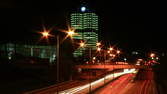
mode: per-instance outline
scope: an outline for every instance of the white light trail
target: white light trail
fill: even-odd
[[[118,73],[114,73],[114,77],[113,78],[113,73],[105,76],[106,77],[104,77],[93,82],[89,83],[88,84],[76,87],[62,91],[58,92],[61,94],[73,94],[80,93],[84,91],[88,93],[89,92],[90,84],[91,86],[91,87],[99,86],[99,87],[105,84],[103,84],[104,82],[104,80],[110,81],[115,78],[125,74],[132,73],[137,73],[138,70],[134,69],[128,69],[127,71],[127,68],[124,72]],[[94,88],[90,88],[92,89]]]

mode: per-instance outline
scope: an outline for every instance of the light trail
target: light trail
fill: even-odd
[[[105,76],[106,77],[104,77],[93,82],[89,83],[88,84],[76,87],[62,91],[58,92],[61,94],[74,94],[84,92],[84,93],[88,93],[89,91],[90,85],[91,87],[91,91],[103,85],[104,85],[104,81],[107,82],[108,82],[115,78],[125,74],[132,73],[137,73],[138,70],[134,69],[125,69],[124,72],[118,73],[114,73],[114,77],[113,78],[113,73]]]

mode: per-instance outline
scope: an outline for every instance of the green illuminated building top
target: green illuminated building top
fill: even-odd
[[[86,47],[84,48],[79,48],[76,50],[75,51],[73,54],[74,54],[74,57],[82,56],[83,52],[88,48],[91,48],[92,50],[96,50],[96,43],[98,40],[98,17],[95,13],[91,12],[88,12],[86,9],[86,7],[81,7],[81,12],[72,13],[71,16],[71,27],[75,29],[76,33],[78,33],[78,34],[73,36],[74,40],[75,39],[83,40],[85,43]]]
[[[93,29],[97,31],[98,29],[98,16],[94,13],[74,13],[72,14],[71,15],[71,26],[76,29]]]

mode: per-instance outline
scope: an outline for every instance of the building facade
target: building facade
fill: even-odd
[[[1,51],[5,51],[6,55],[8,58],[8,59],[12,59],[13,58],[12,55],[16,53],[24,56],[31,57],[35,57],[43,59],[48,59],[50,63],[53,63],[55,61],[56,57],[56,50],[55,46],[51,46],[37,45],[24,45],[9,43],[6,44],[2,45],[1,44],[0,49]]]
[[[81,11],[79,12],[73,13],[69,16],[71,16],[71,27],[74,28],[77,34],[73,36],[74,39],[83,41],[84,42],[86,46],[83,48],[79,48],[75,50],[73,54],[74,56],[75,57],[82,56],[86,49],[87,50],[89,48],[93,49],[91,50],[96,50],[96,43],[98,40],[98,17],[95,13],[88,11],[87,11],[86,7],[81,7]]]

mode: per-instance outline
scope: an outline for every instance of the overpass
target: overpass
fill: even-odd
[[[141,69],[151,68],[151,66],[143,65],[138,66],[140,65],[119,65],[115,64],[115,65],[108,64],[104,64],[102,65],[76,65],[75,68],[78,69],[112,69],[110,70],[115,69],[128,69],[133,68],[140,69],[143,68]]]

